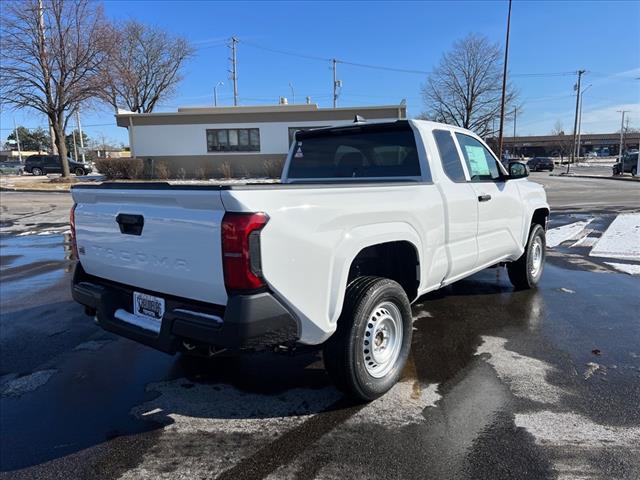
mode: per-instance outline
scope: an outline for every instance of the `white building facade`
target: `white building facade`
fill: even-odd
[[[289,149],[294,132],[298,130],[351,123],[358,114],[370,123],[406,118],[406,107],[402,105],[319,109],[315,104],[248,107],[180,108],[177,112],[140,114],[120,111],[116,116],[118,125],[128,129],[132,156],[159,163],[164,162],[173,173],[180,171],[186,176],[214,175],[222,169],[231,169],[237,176],[252,176],[268,174],[267,169],[272,169],[283,162]]]

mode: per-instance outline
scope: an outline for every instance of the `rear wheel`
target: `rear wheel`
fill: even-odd
[[[41,176],[43,173],[42,169],[38,168],[40,167],[35,167],[33,168],[32,169],[32,174],[35,176]]]
[[[520,289],[528,289],[536,287],[542,275],[546,253],[545,252],[546,243],[545,232],[542,226],[535,224],[531,227],[526,249],[518,260],[507,264],[507,269],[510,281],[515,288]]]
[[[351,396],[363,401],[371,401],[386,393],[399,379],[409,354],[412,334],[412,319],[409,301],[405,292],[399,284],[390,279],[366,276],[357,278],[347,288],[342,314],[339,319],[337,330],[325,345],[323,353],[325,368],[338,387]]]

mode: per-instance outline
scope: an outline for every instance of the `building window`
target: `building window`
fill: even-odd
[[[324,128],[323,127],[317,126],[309,126],[305,127],[289,127],[288,130],[288,139],[289,141],[288,145],[291,145],[294,139],[295,132],[298,131],[304,131],[312,129],[320,128]]]
[[[235,152],[260,151],[260,135],[258,127],[250,129],[206,129],[207,147],[207,152]]]

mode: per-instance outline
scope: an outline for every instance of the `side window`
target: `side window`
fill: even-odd
[[[456,148],[454,141],[450,132],[446,130],[434,130],[433,133],[438,149],[444,170],[447,176],[454,182],[465,182],[466,180],[460,157]]]
[[[479,141],[472,137],[461,133],[456,133],[456,135],[471,177],[471,181],[495,181],[502,178],[496,159],[492,155]]]

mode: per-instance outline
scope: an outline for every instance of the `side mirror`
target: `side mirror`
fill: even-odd
[[[524,178],[529,176],[529,170],[527,166],[523,163],[517,162],[510,163],[508,168],[509,174],[509,179],[515,179]]]

